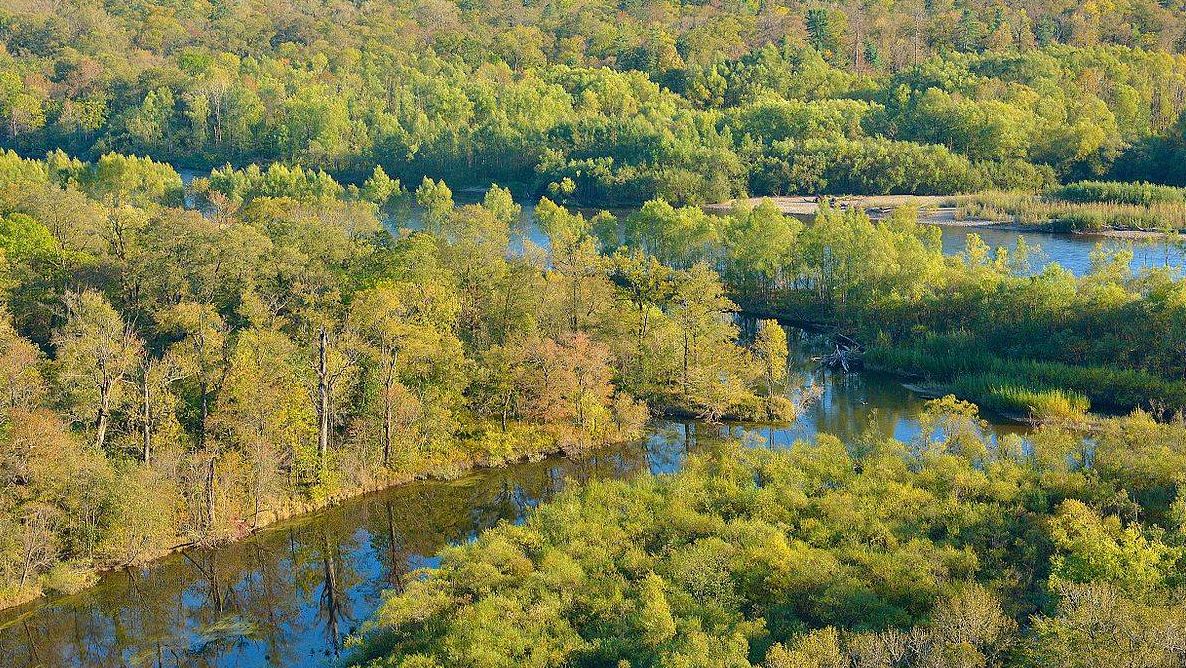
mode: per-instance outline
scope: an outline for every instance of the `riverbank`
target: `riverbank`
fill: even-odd
[[[980,217],[963,217],[960,206],[951,204],[974,195],[960,196],[881,195],[877,196],[852,196],[830,197],[802,196],[756,197],[705,205],[703,210],[718,215],[726,215],[738,204],[753,207],[764,201],[771,201],[783,214],[810,219],[818,214],[821,200],[826,199],[832,206],[843,210],[854,209],[864,210],[873,220],[886,219],[896,209],[906,206],[917,208],[919,223],[954,228],[984,228],[1022,233],[1047,233],[1081,237],[1147,241],[1159,240],[1165,237],[1164,231],[1135,228],[1109,228],[1086,230],[1066,230],[1058,219],[1050,219],[1035,223],[1020,223],[1015,220],[1002,220]]]
[[[278,523],[319,512],[356,498],[416,482],[430,480],[453,480],[478,470],[502,468],[559,455],[570,456],[635,440],[643,436],[646,430],[641,428],[618,439],[583,443],[551,437],[532,425],[511,425],[511,438],[501,439],[498,446],[493,446],[482,438],[457,439],[454,449],[405,464],[399,468],[380,468],[362,482],[305,498],[272,499],[251,518],[239,518],[235,532],[210,539],[184,541],[167,548],[147,550],[132,562],[71,567],[71,572],[62,578],[58,588],[38,583],[0,600],[0,612],[14,609],[47,597],[73,595],[97,585],[103,577],[123,569],[143,566],[188,550],[209,548],[242,541]],[[505,448],[505,443],[517,443],[518,447]],[[15,620],[0,624],[1,629]]]
[[[212,668],[266,668],[279,665],[313,665],[337,652],[335,643],[382,603],[382,590],[407,586],[419,569],[435,567],[441,548],[461,544],[500,522],[515,522],[567,486],[600,479],[627,479],[642,471],[660,474],[679,471],[688,456],[730,439],[782,450],[826,432],[846,441],[877,435],[909,442],[918,436],[925,400],[904,388],[899,378],[871,371],[844,375],[819,367],[812,359],[830,349],[830,339],[818,333],[789,328],[790,372],[816,389],[818,396],[803,406],[794,424],[710,424],[700,421],[651,420],[643,439],[586,450],[572,457],[556,456],[509,465],[481,468],[449,478],[414,481],[343,501],[319,511],[279,522],[244,539],[212,548],[197,548],[138,567],[108,574],[97,586],[70,597],[50,597],[0,615],[0,665],[25,668],[53,665],[119,668],[136,656],[161,666],[203,665]],[[986,417],[994,438],[1027,433],[1028,428]]]
[[[925,398],[932,399],[951,394],[1009,422],[1035,427],[1043,424],[1075,422],[1090,423],[1100,416],[1117,416],[1136,409],[1159,409],[1166,412],[1181,411],[1186,405],[1186,383],[1166,379],[1148,372],[1104,366],[1081,366],[1031,359],[1005,359],[983,350],[935,349],[929,347],[863,345],[849,336],[840,322],[782,312],[768,308],[743,307],[738,315],[751,319],[770,319],[828,337],[834,343],[859,349],[856,359],[862,370],[890,375],[900,381],[904,388]]]

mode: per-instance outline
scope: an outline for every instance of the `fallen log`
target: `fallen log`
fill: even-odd
[[[862,349],[858,346],[853,346],[837,343],[833,352],[813,359],[822,366],[831,369],[839,369],[847,373],[862,366]]]

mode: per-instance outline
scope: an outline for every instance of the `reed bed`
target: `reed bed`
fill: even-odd
[[[1050,198],[1069,202],[1090,203],[1107,203],[1149,206],[1160,204],[1186,204],[1186,188],[1139,182],[1081,181],[1053,188],[1046,194]]]
[[[934,337],[922,345],[911,347],[876,345],[866,350],[865,363],[873,367],[922,376],[944,384],[967,383],[964,389],[977,391],[995,401],[1009,401],[1016,405],[1038,405],[1053,409],[1052,401],[1024,394],[1060,390],[1074,407],[1080,395],[1099,410],[1124,411],[1139,407],[1178,411],[1186,409],[1186,383],[1167,379],[1143,371],[1102,366],[1083,366],[1033,360],[1001,358],[987,352],[953,345],[956,337]],[[993,392],[991,379],[1001,388],[1015,388]],[[978,381],[971,378],[976,376],[986,377]]]
[[[952,199],[950,203],[956,207],[956,220],[982,220],[1043,227],[1056,231],[1081,232],[1096,232],[1108,230],[1138,230],[1153,231],[1180,230],[1186,228],[1186,199],[1165,194],[1163,190],[1175,191],[1186,190],[1145,184],[1149,193],[1142,195],[1143,190],[1112,200],[1093,200],[1092,197],[1105,197],[1109,191],[1105,186],[1134,186],[1143,184],[1110,184],[1099,182],[1097,188],[1087,188],[1078,183],[1062,186],[1043,195],[1018,192],[988,192]]]
[[[956,395],[1002,415],[1019,416],[1043,421],[1073,419],[1085,415],[1090,409],[1090,402],[1087,396],[1081,393],[1057,388],[1035,386],[1019,383],[1015,380],[991,374],[961,375],[949,384],[949,389]]]

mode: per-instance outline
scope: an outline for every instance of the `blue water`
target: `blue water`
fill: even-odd
[[[823,431],[847,439],[869,431],[911,442],[920,434],[919,415],[925,401],[892,378],[875,374],[838,374],[816,369],[810,358],[821,351],[827,340],[794,328],[789,333],[792,352],[791,369],[804,384],[819,387],[819,398],[805,405],[797,421],[789,426],[727,425],[665,421],[655,422],[647,439],[567,459],[559,458],[478,472],[458,480],[420,482],[379,492],[267,529],[243,541],[211,550],[193,550],[141,567],[109,574],[95,587],[73,596],[41,601],[0,613],[0,665],[6,668],[142,666],[229,667],[330,665],[342,650],[341,642],[380,605],[382,590],[402,588],[420,568],[434,568],[441,547],[465,542],[502,521],[521,521],[527,512],[573,482],[633,476],[640,472],[667,473],[681,469],[687,455],[731,435],[753,446],[785,448]],[[993,437],[1023,429],[996,423],[988,428]]]
[[[1181,245],[1173,242],[1166,244],[1159,240],[1125,240],[1089,235],[1078,235],[1037,232],[1021,232],[996,228],[942,227],[942,242],[944,255],[958,255],[966,250],[968,236],[975,233],[992,248],[1003,247],[1012,250],[1022,235],[1031,249],[1031,267],[1036,273],[1045,263],[1056,262],[1078,276],[1086,275],[1090,268],[1090,255],[1097,245],[1108,251],[1131,250],[1134,256],[1130,265],[1135,274],[1148,269],[1171,267],[1178,271],[1186,264],[1186,249]]]

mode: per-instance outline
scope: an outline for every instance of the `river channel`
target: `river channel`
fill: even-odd
[[[897,378],[871,373],[846,375],[818,369],[811,359],[828,345],[824,336],[791,328],[792,370],[805,384],[818,386],[818,397],[804,406],[797,422],[787,426],[711,425],[695,422],[655,421],[642,441],[597,450],[580,457],[550,459],[477,472],[457,480],[419,482],[367,495],[325,510],[268,528],[242,541],[213,549],[190,550],[141,567],[108,573],[97,586],[72,596],[42,600],[0,613],[0,665],[6,668],[142,666],[228,667],[332,665],[341,650],[341,641],[378,607],[383,589],[403,587],[416,569],[433,566],[436,553],[445,545],[462,543],[501,521],[515,521],[568,485],[596,479],[678,471],[687,456],[723,438],[740,437],[752,447],[787,448],[822,431],[844,438],[870,429],[908,442],[917,436],[924,399],[906,389]],[[1016,426],[994,423],[989,428],[995,437],[1022,429]]]
[[[434,566],[436,553],[445,545],[462,543],[501,521],[515,521],[568,485],[599,479],[678,471],[687,456],[723,438],[740,437],[753,447],[787,448],[822,431],[844,438],[871,429],[907,442],[917,436],[924,399],[902,386],[900,379],[874,373],[840,374],[818,369],[811,359],[828,344],[820,335],[791,328],[792,371],[818,390],[791,426],[713,425],[694,422],[655,421],[645,439],[572,458],[557,458],[476,472],[457,480],[419,482],[367,495],[319,512],[270,527],[242,541],[213,549],[195,549],[145,565],[107,574],[98,585],[73,596],[44,599],[0,613],[0,665],[6,668],[142,666],[230,667],[332,665],[341,651],[341,642],[378,607],[384,589],[399,589],[421,568]],[[1026,234],[1027,241],[1041,245],[1046,261],[1057,261],[1080,275],[1087,270],[1094,240],[1077,236]],[[1019,233],[992,229],[944,228],[944,252],[961,253],[969,231],[976,231],[992,246],[1013,246]],[[1135,244],[1134,268],[1182,264],[1181,250],[1156,243]],[[545,242],[533,223],[530,205],[525,207],[519,241]],[[989,430],[997,437],[1022,428],[993,422]]]

